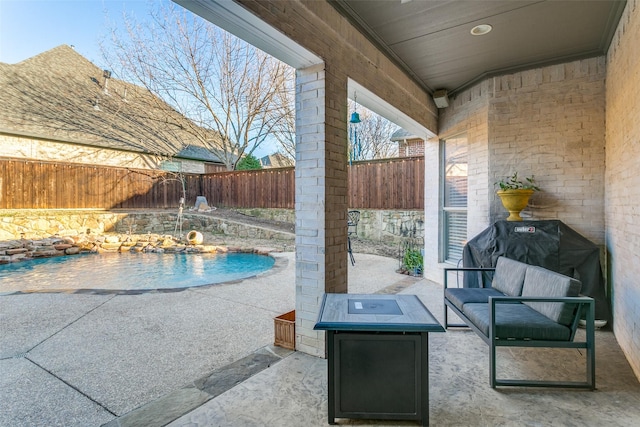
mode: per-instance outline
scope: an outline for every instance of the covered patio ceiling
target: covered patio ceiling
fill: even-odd
[[[627,0],[584,1],[438,0],[328,0],[332,5],[375,44],[429,92],[442,89],[454,94],[486,77],[578,59],[603,55],[608,47]],[[476,36],[471,34],[472,28],[485,23],[493,27],[488,34]]]

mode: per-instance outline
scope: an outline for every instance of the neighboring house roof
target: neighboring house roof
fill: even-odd
[[[196,160],[201,160],[211,162],[220,162],[219,158],[216,156],[209,150],[204,147],[202,147],[191,145],[187,145],[178,152],[177,152],[175,156],[180,158]]]
[[[220,141],[218,133],[197,126],[160,99],[144,88],[110,77],[108,73],[96,66],[67,45],[62,45],[16,64],[0,63],[0,91],[2,98],[0,105],[0,132],[51,140],[102,147],[106,148],[211,162],[220,162],[219,158],[206,148],[204,141]]]
[[[401,141],[409,139],[419,139],[419,137],[414,135],[411,133],[401,128],[400,128],[394,132],[391,136],[390,140],[393,141]]]
[[[294,166],[294,162],[289,158],[279,153],[273,153],[275,154],[268,155],[261,158],[260,162],[264,168],[272,168],[289,167]]]
[[[417,136],[405,130],[400,128],[392,134],[390,140],[398,143],[398,157],[409,157],[421,155],[424,155],[425,151],[424,152],[425,143],[424,139]]]

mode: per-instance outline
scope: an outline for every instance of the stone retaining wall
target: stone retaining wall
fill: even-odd
[[[134,235],[148,233],[173,235],[177,221],[177,211],[156,211],[126,212],[95,210],[9,210],[0,212],[0,241],[24,238],[29,239],[41,239],[56,236],[71,236],[114,233]],[[361,214],[357,230],[359,237],[376,241],[399,242],[408,237],[422,238],[424,234],[424,211],[360,210]],[[182,234],[186,235],[190,230],[225,235],[262,239],[294,240],[292,234],[247,225],[200,214],[188,212],[183,215]],[[259,217],[294,223],[295,214],[293,210],[281,209],[246,209],[241,211]]]
[[[17,210],[0,212],[0,241],[19,239],[42,239],[52,237],[91,235],[99,235],[107,233],[115,233],[132,235],[149,233],[174,235],[177,221],[177,212],[162,211],[122,212],[90,210]],[[217,234],[260,239],[294,240],[292,233],[285,233],[211,217],[204,214],[184,213],[182,223],[182,234],[185,235],[192,230]]]
[[[399,242],[408,237],[424,238],[424,210],[409,210],[405,211],[389,210],[376,210],[358,209],[361,213],[357,229],[358,237],[376,241],[395,242]],[[281,209],[237,209],[249,215],[281,221],[295,223],[295,214],[294,210]]]
[[[284,223],[288,223],[295,224],[295,209],[269,208],[254,208],[250,209],[240,208],[234,209],[248,216],[253,216],[272,220],[277,221]]]
[[[376,210],[361,210],[360,222],[357,229],[359,237],[376,241],[399,242],[406,238],[424,238],[424,211],[398,211]]]

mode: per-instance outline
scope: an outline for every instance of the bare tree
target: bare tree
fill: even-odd
[[[159,2],[152,5],[149,19],[139,23],[131,16],[126,16],[124,32],[113,29],[110,47],[102,46],[105,59],[121,78],[141,85],[166,102],[188,119],[180,125],[225,163],[228,170],[233,170],[241,157],[254,152],[276,129],[284,121],[279,103],[286,88],[286,80],[290,74],[290,68],[269,55],[229,34],[205,20],[171,3]]]
[[[361,122],[356,125],[360,143],[359,156],[356,160],[378,159],[396,157],[398,152],[397,143],[390,140],[391,136],[398,128],[398,126],[381,116],[361,106],[356,106],[355,101],[349,100],[349,117],[353,111],[358,111]],[[353,147],[354,141],[349,139],[349,152],[353,154]]]
[[[349,115],[357,109],[361,120],[357,130],[360,140],[360,147],[359,160],[391,158],[397,156],[398,152],[397,143],[390,140],[391,136],[399,127],[383,117],[361,106],[356,106],[354,101],[348,99]],[[282,118],[276,127],[274,136],[279,143],[281,148],[279,152],[291,159],[295,159],[295,129],[294,92],[291,87],[290,89],[279,92],[280,99],[277,103],[281,109],[278,113]],[[353,141],[349,139],[349,156],[353,154]],[[286,80],[288,84],[294,81],[293,76]]]

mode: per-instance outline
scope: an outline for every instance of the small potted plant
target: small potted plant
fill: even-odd
[[[404,266],[408,272],[412,273],[414,276],[418,276],[422,273],[423,265],[423,257],[421,252],[419,249],[411,248],[407,248],[404,254],[403,261]]]
[[[540,188],[537,186],[533,175],[522,180],[518,178],[518,173],[514,171],[514,174],[506,179],[500,180],[495,183],[500,188],[497,193],[501,200],[503,205],[510,215],[507,217],[507,221],[523,221],[519,214],[527,205],[532,194],[536,191],[540,191]]]

